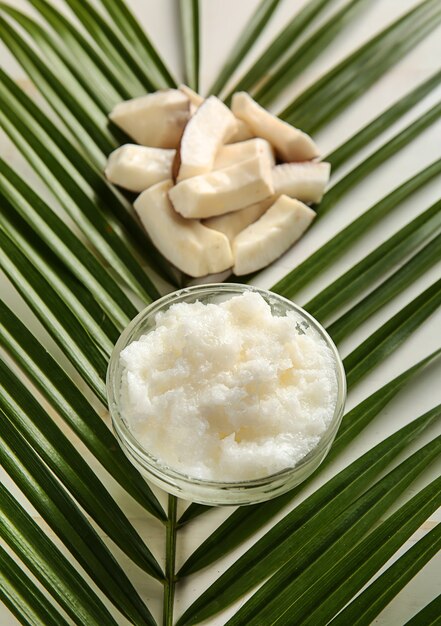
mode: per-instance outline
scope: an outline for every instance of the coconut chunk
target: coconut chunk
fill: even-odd
[[[314,211],[300,201],[292,199],[285,195],[281,195],[262,217],[239,233],[233,242],[233,252],[234,260],[233,273],[239,276],[254,272],[265,267],[274,261],[290,248],[293,243],[299,239],[308,227],[316,215]]]
[[[251,130],[249,126],[242,120],[236,117],[237,123],[237,129],[233,134],[228,141],[228,144],[233,144],[239,142],[246,141],[256,136]]]
[[[204,98],[192,89],[186,85],[182,84],[178,86],[179,90],[187,96],[190,102],[190,112],[192,116],[195,113],[198,107],[204,102]]]
[[[275,198],[272,196],[263,201],[253,204],[237,211],[214,217],[208,218],[201,222],[208,227],[223,233],[227,236],[231,243],[238,234],[248,226],[260,218],[271,205],[275,203]]]
[[[132,144],[126,144],[114,150],[109,156],[105,170],[105,175],[109,181],[126,189],[138,193],[157,183],[171,178],[172,163],[175,156],[175,150],[169,149],[154,148]]]
[[[264,139],[258,138],[254,138],[238,143],[226,145],[220,148],[213,165],[213,170],[223,169],[237,163],[248,160],[254,157],[262,156],[268,158],[271,168],[275,165],[274,153],[271,144]]]
[[[275,194],[278,195],[284,194],[293,198],[306,202],[312,202],[317,203],[321,201],[329,180],[331,168],[330,164],[325,162],[307,162],[303,163],[287,163],[275,166],[272,171]]]
[[[261,157],[256,157],[247,161],[219,170],[184,180],[171,189],[169,195],[174,207],[185,218],[204,218],[222,214],[241,209],[250,204],[261,201],[273,194],[273,188],[270,165],[267,158]]]
[[[237,125],[236,119],[229,109],[215,96],[209,96],[190,119],[183,133],[180,148],[180,166],[178,176],[178,181],[210,172],[212,168],[217,153],[222,144],[229,138],[236,129]]]
[[[171,180],[166,180],[151,187],[142,193],[137,199],[134,204],[135,209],[143,225],[156,247],[168,260],[185,273],[193,277],[199,277],[224,271],[232,266],[233,260],[231,248],[228,239],[224,234],[205,227],[197,220],[186,220],[176,213],[169,200],[168,194],[173,184]]]
[[[185,126],[190,116],[190,102],[186,95],[177,89],[166,89],[122,102],[116,105],[108,117],[140,145],[162,148],[177,148]]]
[[[232,110],[235,116],[244,121],[255,135],[267,139],[274,147],[281,160],[289,162],[296,161],[304,161],[312,159],[319,155],[318,148],[311,138],[305,133],[278,118],[270,113],[258,104],[245,92],[239,92],[233,95],[232,104]]]

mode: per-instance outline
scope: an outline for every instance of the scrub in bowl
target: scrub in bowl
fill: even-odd
[[[183,289],[157,301],[138,315],[120,337],[111,359],[108,374],[109,405],[115,430],[123,450],[146,478],[179,497],[210,505],[256,503],[280,495],[307,478],[327,455],[341,420],[346,392],[343,367],[336,348],[325,331],[311,316],[288,300],[270,292],[239,284],[214,284]]]

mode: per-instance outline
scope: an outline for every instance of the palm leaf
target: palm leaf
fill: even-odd
[[[356,167],[329,189],[321,203],[317,206],[318,217],[320,218],[331,210],[343,196],[359,182],[365,178],[389,158],[404,147],[435,122],[439,120],[441,113],[441,101],[429,110],[414,122],[400,132]]]
[[[364,498],[369,502],[372,491],[378,489],[378,486],[371,487],[362,495],[373,478],[381,472],[395,455],[393,451],[396,446],[406,445],[420,432],[420,428],[429,425],[435,417],[432,413],[417,420],[382,443],[355,462],[307,499],[284,518],[247,552],[198,599],[181,618],[178,624],[194,624],[207,618],[226,606],[264,580],[275,571],[282,571],[281,566],[295,562],[299,559],[301,550],[303,562],[307,563],[314,551],[318,555],[317,542],[322,542],[321,549],[327,542],[327,530],[330,526],[333,534],[336,530],[335,512],[340,511],[344,520],[346,512],[357,510],[357,503]],[[238,623],[246,623],[252,614],[247,611],[244,615],[237,613],[244,621]],[[249,602],[254,606],[259,602],[259,591]],[[276,587],[270,578],[271,588]],[[269,596],[265,593],[267,602]],[[311,552],[307,551],[311,545]]]
[[[3,414],[1,451],[2,463],[13,480],[55,532],[97,585],[120,610],[124,614],[136,624],[154,623],[149,613],[125,574],[90,524],[74,503],[60,487],[30,446],[9,421],[10,412]],[[156,565],[155,575],[161,577],[160,567]]]
[[[123,0],[101,0],[101,4],[103,5],[116,26],[122,31],[144,63],[148,62],[151,75],[156,85],[167,87],[174,87],[176,83],[160,56],[152,44],[149,38]]]
[[[333,42],[338,34],[345,28],[352,25],[353,19],[365,8],[366,0],[350,0],[337,11],[305,40],[300,47],[296,48],[276,70],[254,94],[254,98],[263,106],[268,107],[285,88],[321,54],[325,52],[326,48]]]
[[[101,16],[89,0],[64,0],[75,16],[100,47],[122,71],[128,71],[133,73],[146,91],[157,89],[166,86],[160,70],[155,61],[158,55],[154,52],[153,45],[148,48],[144,47],[142,54],[138,54],[138,50],[134,48],[128,39],[123,37],[117,26],[110,21]]]
[[[21,623],[27,626],[68,626],[68,623],[57,609],[52,605],[38,588],[7,553],[1,546],[0,548],[0,597],[5,604]]]
[[[402,556],[350,603],[335,617],[329,623],[334,626],[343,625],[350,623],[354,626],[371,624],[373,620],[387,605],[392,598],[413,578],[430,559],[434,557],[441,548],[441,525],[437,523],[437,526],[427,533],[423,538],[418,541]],[[407,525],[408,517],[401,520]],[[333,608],[332,615],[336,613]],[[421,621],[420,623],[429,623]],[[384,563],[383,555],[381,555]]]
[[[262,526],[284,507],[289,502],[302,491],[303,487],[302,484],[290,493],[269,502],[251,507],[237,509],[189,558],[180,570],[179,575],[187,575],[210,564],[215,560],[228,552]],[[354,438],[371,422],[413,376],[439,355],[439,351],[411,368],[384,386],[345,415],[329,455],[315,475],[321,472],[332,459],[349,445]],[[180,520],[181,524],[191,519],[190,506]]]
[[[162,579],[162,572],[152,555],[130,524],[126,517],[100,481],[79,453],[17,377],[1,360],[0,369],[2,376],[2,394],[0,398],[0,407],[23,437],[38,453],[48,466],[87,512],[103,529],[114,542],[143,569],[152,575]],[[6,430],[6,423],[2,426]]]
[[[7,490],[4,486],[0,484],[0,533],[2,538],[23,562],[26,566],[66,612],[74,623],[80,625],[101,626],[105,624],[112,626],[118,626],[107,609],[98,597],[85,582],[83,577],[51,541],[47,538],[45,534]]]
[[[105,155],[117,146],[117,142],[108,129],[106,118],[84,91],[73,97],[71,90],[67,90],[63,84],[52,70],[39,57],[26,42],[17,29],[2,17],[0,17],[0,35],[3,41],[18,60],[54,110],[70,130],[71,137],[81,137],[85,148],[94,161],[103,164]],[[82,127],[86,130],[86,135],[82,137],[81,132]],[[81,126],[77,120],[78,116],[83,120]],[[76,80],[73,87],[79,87]]]
[[[323,323],[343,305],[354,298],[380,276],[382,272],[387,272],[409,254],[440,231],[441,225],[441,201],[439,201],[398,231],[397,233],[375,249],[362,260],[334,281],[305,305],[306,309]],[[436,243],[433,247],[433,260],[434,262],[440,257],[436,253],[437,248]],[[386,290],[393,298],[393,290]]]
[[[61,151],[54,149],[52,153],[47,149],[48,145],[38,137],[35,128],[28,127],[23,123],[24,118],[18,118],[15,111],[3,102],[0,114],[0,123],[28,160],[38,175],[58,198],[65,210],[76,223],[99,253],[108,263],[131,287],[142,299],[148,301],[153,297],[157,297],[158,293],[152,282],[143,271],[116,229],[105,216],[101,208],[89,198],[88,193],[79,184],[72,174],[70,167],[65,165]]]
[[[429,79],[423,82],[405,96],[400,99],[356,133],[348,140],[334,150],[329,154],[325,156],[323,160],[330,162],[333,174],[354,155],[379,136],[426,96],[441,83],[441,70],[429,77]]]
[[[159,519],[165,520],[164,513],[155,496],[123,454],[117,442],[91,404],[55,360],[33,336],[21,322],[4,304],[0,302],[0,335],[3,346],[18,363],[27,376],[52,405],[107,470],[138,502]]]
[[[179,4],[181,23],[182,43],[183,47],[185,71],[185,81],[194,91],[199,91],[199,58],[200,54],[199,13],[199,0],[179,0]]]
[[[106,369],[106,359],[100,346],[89,341],[89,334],[62,298],[57,293],[50,284],[25,256],[11,238],[7,236],[6,232],[0,229],[0,266],[53,338],[76,367],[84,379],[102,402],[106,401],[105,387],[103,381]],[[60,280],[59,285],[68,294],[68,285],[63,285]],[[72,344],[72,334],[76,339],[77,344]],[[44,301],[41,294],[45,294]]]
[[[135,218],[133,208],[104,178],[102,172],[97,170],[69,140],[14,82],[10,79],[8,75],[0,70],[2,102],[8,103],[20,118],[20,126],[34,131],[45,145],[47,151],[53,150],[53,157],[61,163],[94,204],[95,210],[103,214],[106,230],[114,229],[130,250],[141,255],[142,261],[148,263],[159,275],[176,280],[175,274],[170,269],[169,265],[153,246]],[[18,184],[19,177],[15,175],[15,185],[20,188],[21,193],[34,204],[38,202],[36,195],[29,191],[29,187],[22,183]],[[40,152],[41,158],[45,160],[45,154]],[[58,196],[62,202],[64,196]]]
[[[286,121],[294,124],[310,133],[314,133],[324,124],[334,118],[378,79],[384,73],[441,22],[441,8],[437,0],[425,0],[365,44],[308,88],[286,107],[280,115]]]
[[[5,391],[1,408],[4,425],[0,449],[6,469],[76,561],[72,566],[11,496],[1,501],[0,529],[7,544],[56,602],[49,601],[22,568],[0,551],[7,575],[0,578],[0,595],[22,623],[63,623],[65,613],[74,624],[110,624],[117,623],[101,600],[102,594],[133,624],[154,624],[154,620],[119,564],[114,571],[113,547],[105,548],[81,509],[135,561],[163,582],[163,623],[172,626],[176,582],[175,565],[180,526],[208,509],[192,504],[177,522],[177,498],[168,499],[167,520],[155,496],[122,454],[101,418],[106,362],[119,331],[143,304],[184,279],[156,252],[140,226],[129,201],[103,178],[102,168],[109,151],[128,138],[106,120],[114,103],[176,82],[145,31],[122,0],[68,0],[57,10],[49,0],[28,0],[38,18],[0,2],[0,30],[3,40],[45,100],[42,109],[2,70],[0,77],[0,123],[36,174],[45,199],[16,173],[6,157],[0,164],[0,253],[5,273],[74,366],[77,385],[18,318],[7,306],[0,306],[2,346],[45,399],[34,398],[9,367],[2,368]],[[180,569],[181,578],[226,555],[285,508],[284,516],[206,590],[188,611],[220,611],[258,583],[264,583],[228,623],[294,623],[331,621],[395,552],[433,509],[439,485],[433,482],[386,519],[388,508],[439,452],[440,440],[432,441],[382,478],[384,470],[438,418],[439,407],[404,427],[351,464],[323,480],[322,469],[331,465],[383,408],[419,372],[441,354],[437,350],[378,390],[368,377],[369,396],[346,415],[328,458],[308,481],[290,493],[262,505],[238,508],[220,524],[207,515],[208,537]],[[306,305],[325,321],[339,316],[328,329],[337,341],[349,336],[351,353],[345,359],[350,387],[365,377],[405,340],[440,305],[440,280],[431,285],[427,272],[439,259],[439,202],[408,223],[353,268],[349,262],[329,288],[322,280],[319,293]],[[440,23],[441,10],[436,0],[423,0],[296,96],[282,115],[303,129],[314,131],[339,114]],[[309,0],[242,75],[236,88],[250,88],[260,100],[270,102],[284,89],[352,23],[365,4],[360,0],[348,0],[334,12],[332,0]],[[441,161],[436,161],[382,199],[277,283],[275,288],[290,297],[357,244],[362,235],[440,173]],[[74,432],[98,460],[142,506],[165,523],[165,573],[77,450]],[[431,107],[333,186],[318,209],[319,217],[335,208],[341,196],[439,119],[439,105],[432,95]],[[334,172],[439,85],[439,70],[329,154]],[[437,546],[433,532],[421,544],[422,554],[410,551],[358,596],[360,603],[375,599],[376,614],[402,587],[410,575],[426,563]],[[268,23],[279,2],[263,0],[213,83],[219,93]],[[199,2],[175,2],[176,19],[183,18],[181,29],[189,81],[197,88],[200,58]],[[354,349],[352,334],[385,304],[409,286],[421,294],[389,320],[370,327],[370,337]],[[436,601],[413,619],[435,623]],[[299,505],[295,499],[307,484],[317,490]],[[72,430],[67,437],[54,425],[60,416]],[[94,591],[78,564],[90,575],[101,596]],[[52,418],[43,407],[46,400],[58,414]],[[372,530],[380,516],[386,520]],[[306,550],[298,552],[304,536]]]
[[[441,278],[395,315],[347,356],[344,360],[344,364],[347,375],[348,388],[355,384],[377,364],[379,359],[385,358],[394,350],[441,305]]]
[[[362,214],[304,261],[273,286],[272,290],[286,297],[291,298],[303,287],[319,274],[322,268],[329,265],[339,257],[374,225],[396,208],[404,200],[441,172],[441,160],[438,160],[406,181]]]
[[[55,36],[59,38],[57,49],[57,54],[61,50],[62,57],[71,70],[82,83],[92,97],[96,94],[100,94],[102,102],[106,103],[105,106],[110,107],[122,99],[128,99],[142,93],[142,86],[137,83],[134,87],[130,82],[131,71],[119,73],[99,46],[94,45],[93,41],[89,40],[60,12],[46,0],[28,0],[29,2],[53,30]],[[84,71],[79,71],[79,68],[84,68]],[[66,54],[67,49],[71,54]]]
[[[410,285],[429,268],[440,260],[441,235],[438,235],[398,270],[380,285],[359,303],[355,305],[328,326],[328,331],[337,343],[347,336],[352,328],[357,328],[371,315]]]
[[[27,222],[46,245],[90,292],[96,301],[119,329],[123,328],[137,312],[135,307],[116,282],[84,245],[65,224],[4,162],[0,159],[0,197],[4,200],[5,215],[16,221],[18,216]]]
[[[417,477],[424,470],[436,459],[441,450],[441,436],[416,452],[374,485],[321,532],[316,535],[307,546],[299,545],[295,540],[290,542],[290,557],[286,564],[259,589],[227,623],[232,625],[246,623],[253,626],[260,624],[292,623],[291,618],[296,623],[297,600],[301,598],[307,611],[299,610],[304,617],[315,605],[306,601],[306,596],[316,583],[323,589],[323,573],[328,571],[355,544],[390,507],[398,496],[402,494]],[[439,498],[440,478],[427,488],[433,499],[430,506],[435,506]],[[418,507],[425,500],[426,492],[422,491],[417,499]],[[429,514],[435,509],[429,508]]]
[[[328,4],[332,4],[333,0],[312,0],[292,18],[285,27],[274,39],[243,76],[234,86],[229,93],[226,99],[228,102],[235,91],[249,90],[260,81],[273,66],[278,63],[283,56],[294,44],[314,20]]]
[[[244,58],[262,33],[263,29],[268,23],[279,4],[279,0],[262,0],[241,33],[215,80],[209,90],[210,94],[218,95],[225,85],[234,71]]]

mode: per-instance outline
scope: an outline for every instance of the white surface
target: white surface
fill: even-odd
[[[406,179],[441,156],[441,124],[440,120],[345,196],[334,211],[321,221],[293,250],[260,276],[256,284],[267,288],[355,217]],[[439,68],[441,53],[441,38],[439,28],[334,122],[314,138],[325,154]],[[441,368],[439,363],[411,382],[408,386],[313,486],[305,489],[304,495],[376,443],[415,417],[439,403],[441,399],[439,380]],[[202,88],[207,89],[227,52],[259,0],[202,0]],[[415,0],[374,0],[368,8],[302,76],[280,100],[275,110],[279,109],[298,92],[386,24],[415,4]],[[301,304],[419,213],[426,209],[439,197],[440,183],[438,178],[403,204],[371,231],[346,255],[329,269],[325,268],[319,279],[301,293],[297,301]],[[439,346],[440,314],[428,321],[400,348],[350,393],[348,409],[392,378]],[[148,32],[178,78],[182,79],[178,30],[174,0],[131,0],[130,4],[141,18]],[[438,593],[437,584],[440,560],[425,568],[374,622],[383,626],[401,625]],[[410,288],[376,314],[342,345],[343,357],[383,322],[421,292],[439,276],[439,266],[429,271]],[[164,534],[159,523],[152,520],[98,468],[96,468],[159,560],[164,555]],[[176,607],[177,616],[246,548],[252,544],[254,538],[233,554],[187,580],[178,589]],[[177,568],[228,513],[218,509],[185,528],[179,535]],[[112,546],[117,557],[159,620],[162,602],[160,586],[144,575]],[[241,71],[263,48],[304,1],[284,0]],[[63,357],[11,288],[6,283],[2,290],[8,303],[20,308],[30,329],[42,338],[57,357]],[[438,101],[441,93],[439,89],[358,157],[359,162],[378,145]],[[35,177],[2,136],[1,154],[16,163],[28,180],[34,181]],[[0,48],[1,59],[26,90],[31,88],[19,66]],[[219,626],[240,606],[241,601],[222,615],[210,620],[210,625]],[[433,467],[405,495],[410,496],[437,472]],[[4,608],[0,608],[0,624],[12,626],[17,623]],[[435,523],[435,514],[405,546],[408,547]],[[436,434],[433,428],[418,441],[418,447]],[[25,7],[24,0],[10,0],[14,6]],[[21,498],[30,512],[34,510]]]

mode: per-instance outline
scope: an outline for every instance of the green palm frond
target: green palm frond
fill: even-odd
[[[370,623],[439,549],[441,538],[438,525],[395,561],[389,562],[440,504],[440,481],[427,472],[441,451],[439,406],[413,410],[410,423],[395,410],[395,426],[384,408],[409,388],[417,395],[425,375],[439,360],[441,348],[433,344],[429,356],[409,354],[397,377],[385,376],[394,352],[399,359],[412,335],[441,307],[441,281],[434,275],[440,256],[440,201],[418,197],[441,173],[441,159],[432,151],[429,165],[419,164],[379,193],[354,220],[342,219],[342,200],[351,191],[357,203],[363,181],[374,184],[388,160],[404,154],[412,141],[428,141],[423,132],[439,123],[441,108],[434,92],[441,82],[441,70],[436,65],[430,78],[411,80],[405,96],[358,124],[358,129],[324,158],[332,164],[332,185],[317,209],[313,233],[326,234],[318,246],[306,234],[303,261],[297,262],[295,254],[285,257],[286,271],[275,273],[273,290],[291,299],[319,278],[319,286],[308,293],[304,306],[322,322],[342,349],[351,403],[327,459],[306,482],[277,499],[215,516],[212,508],[192,503],[185,509],[176,497],[156,495],[126,458],[102,418],[106,411],[105,373],[110,353],[120,332],[143,306],[187,280],[159,254],[139,224],[128,195],[109,185],[102,171],[109,153],[129,138],[107,119],[117,102],[185,81],[198,91],[205,48],[201,24],[205,6],[203,0],[176,0],[173,9],[179,29],[183,76],[164,61],[149,23],[144,27],[124,0],[28,0],[19,4],[0,1],[0,35],[6,47],[39,92],[37,100],[26,93],[6,69],[0,69],[0,125],[27,168],[6,152],[0,155],[0,265],[6,277],[5,302],[0,302],[0,336],[3,359],[0,363],[0,458],[8,480],[0,488],[0,599],[20,623],[35,626],[157,624],[162,603],[162,624],[226,623],[236,625]],[[332,121],[341,129],[342,113],[441,24],[439,0],[418,0],[406,14],[396,14],[362,45],[353,37],[349,54],[299,91],[294,82],[357,24],[368,3],[361,0],[308,0],[299,12],[278,0],[256,0],[255,10],[211,82],[209,93],[222,94],[228,104],[235,90],[248,90],[266,107],[282,95],[289,97],[282,118],[313,134]],[[439,597],[422,609],[408,624],[438,623]],[[361,434],[378,427],[384,438],[360,453]],[[205,536],[183,559],[180,537]],[[286,10],[285,25],[273,38],[267,37],[266,28]],[[365,235],[386,228],[376,245],[364,252]],[[210,565],[213,573],[207,589],[199,578]],[[191,599],[183,607],[180,591],[191,589]],[[269,283],[266,271],[248,278]],[[402,205],[411,199],[415,206],[409,217]],[[346,173],[335,182],[335,172],[346,164]],[[325,233],[335,216],[340,227]],[[22,313],[18,294],[32,312]],[[373,141],[379,146],[365,156],[363,152]],[[422,112],[417,108],[427,96],[431,100]],[[263,53],[252,50],[258,39]],[[247,593],[246,602],[232,607]]]
[[[0,548],[0,598],[21,623],[27,626],[68,626],[68,622],[64,618],[47,599],[34,583],[26,576],[17,564],[7,553],[3,548]]]
[[[371,585],[329,622],[334,626],[343,626],[349,623],[354,625],[369,624],[389,602],[420,570],[441,548],[441,527],[439,524],[418,541]],[[370,578],[369,571],[371,565],[371,558],[366,565],[360,568],[365,580]],[[334,616],[336,605],[323,607]],[[402,515],[402,523],[407,525],[410,517]],[[388,553],[380,555],[384,563],[388,559]],[[389,535],[389,540],[392,544],[397,535]],[[430,623],[425,620],[419,623]],[[320,619],[322,614],[320,609]]]
[[[200,9],[199,4],[199,0],[179,0],[181,24],[182,42],[184,50],[184,56],[185,70],[184,79],[188,86],[197,91],[199,90],[199,72],[200,40],[199,27],[200,20],[199,13]]]

